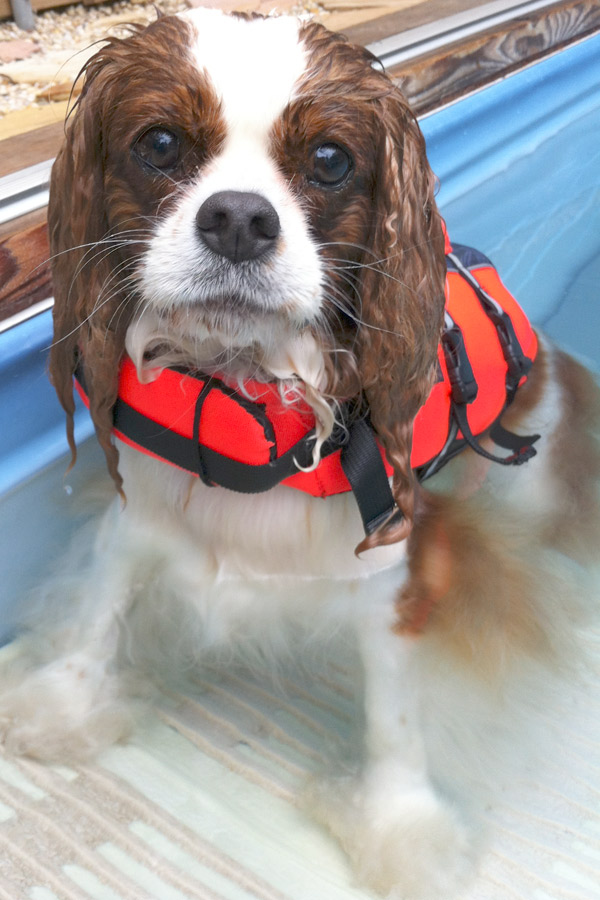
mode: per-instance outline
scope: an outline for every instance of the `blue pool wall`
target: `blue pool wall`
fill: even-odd
[[[573,46],[421,121],[431,165],[441,181],[438,200],[452,239],[478,247],[494,261],[504,280],[533,320],[561,344],[600,371],[600,35]]]
[[[439,204],[455,242],[475,245],[493,259],[504,279],[531,317],[566,347],[600,370],[600,36],[587,40],[422,120],[432,166],[440,179]],[[86,441],[93,431],[87,413],[81,408],[76,418],[81,461],[65,479],[67,462],[64,417],[46,375],[47,350],[51,341],[51,313],[45,313],[0,334],[0,640],[10,634],[27,592],[61,553],[79,510],[80,485],[94,472],[105,476],[103,462],[95,441]]]

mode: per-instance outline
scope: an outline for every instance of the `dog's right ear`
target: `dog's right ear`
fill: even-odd
[[[413,523],[418,483],[411,466],[411,456],[414,419],[427,398],[437,375],[437,352],[443,324],[446,270],[443,226],[435,201],[436,179],[428,163],[424,138],[416,118],[405,97],[376,69],[369,77],[382,82],[378,102],[380,134],[373,205],[373,224],[370,242],[371,252],[364,270],[361,292],[362,303],[358,363],[364,392],[368,401],[372,424],[394,469],[392,488],[397,505],[404,515],[393,517],[359,545],[357,552],[379,545],[393,543],[408,536]]]
[[[127,324],[126,283],[118,277],[120,261],[116,237],[111,234],[106,211],[104,173],[106,149],[103,122],[114,92],[115,68],[111,53],[113,42],[100,50],[86,65],[82,73],[85,79],[81,95],[68,117],[64,142],[52,169],[48,216],[54,296],[54,338],[50,353],[49,374],[67,417],[67,433],[73,464],[76,457],[73,423],[74,409],[73,374],[78,364],[83,367],[90,404],[90,411],[99,441],[106,455],[109,472],[120,490],[121,481],[118,471],[118,453],[111,436],[113,406],[117,396],[119,363],[122,355]]]

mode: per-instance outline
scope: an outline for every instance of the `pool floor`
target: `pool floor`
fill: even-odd
[[[345,857],[335,842],[298,807],[304,782],[325,766],[332,749],[346,754],[354,712],[352,666],[341,650],[319,674],[285,673],[278,688],[248,672],[198,673],[176,691],[166,694],[129,743],[109,749],[93,765],[48,767],[19,759],[0,757],[0,896],[15,900],[293,900],[374,900],[373,895],[357,888]],[[597,781],[600,752],[600,710],[597,701],[581,694],[564,698],[547,740],[521,782],[507,786],[482,823],[489,828],[491,846],[483,858],[481,874],[460,900],[598,900],[600,880],[600,824]],[[600,670],[591,678],[598,697]]]

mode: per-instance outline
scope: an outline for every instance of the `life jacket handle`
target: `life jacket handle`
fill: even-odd
[[[459,275],[469,284],[478,298],[484,311],[494,326],[507,367],[506,380],[506,401],[502,413],[487,431],[496,445],[512,451],[508,456],[504,457],[493,454],[483,448],[472,431],[468,420],[467,407],[477,396],[478,388],[466,350],[461,330],[446,310],[445,317],[445,326],[441,341],[451,387],[451,401],[450,418],[455,427],[450,429],[450,436],[439,455],[421,476],[421,480],[434,474],[454,455],[456,437],[459,428],[465,442],[480,456],[502,465],[521,465],[537,454],[533,444],[540,438],[539,434],[520,436],[508,431],[500,423],[500,419],[507,407],[512,403],[521,380],[528,375],[533,363],[524,353],[511,320],[495,299],[489,295],[457,255],[451,252],[447,254]]]
[[[445,325],[441,338],[445,361],[451,388],[452,401],[459,404],[470,404],[476,399],[478,392],[478,386],[466,349],[462,331],[446,310],[445,315]]]
[[[506,390],[511,402],[522,378],[527,376],[532,366],[532,361],[523,352],[511,319],[494,298],[489,294],[485,290],[456,254],[451,252],[447,255],[454,265],[459,274],[467,281],[476,294],[484,310],[495,327],[500,345],[507,367]]]

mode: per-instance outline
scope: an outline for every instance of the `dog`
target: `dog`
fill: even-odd
[[[361,884],[395,900],[455,897],[472,876],[478,853],[476,807],[524,754],[533,708],[550,703],[554,684],[577,668],[580,632],[595,615],[591,570],[600,541],[598,391],[591,375],[542,336],[530,337],[529,357],[505,397],[506,352],[502,359],[502,427],[469,436],[465,417],[441,438],[447,464],[436,474],[415,471],[413,455],[420,412],[440,383],[440,341],[452,331],[445,309],[449,259],[467,280],[472,268],[447,244],[422,135],[410,107],[370,53],[317,24],[195,9],[109,39],[86,65],[83,90],[72,111],[52,175],[49,218],[55,299],[50,375],[65,412],[74,462],[74,378],[89,408],[117,492],[84,559],[58,573],[51,590],[64,604],[49,633],[34,629],[14,670],[1,676],[0,721],[3,742],[10,751],[59,761],[92,754],[129,733],[137,684],[130,660],[165,651],[134,646],[138,632],[153,644],[152,620],[175,616],[196,657],[228,660],[239,644],[269,664],[290,649],[290,634],[303,633],[303,647],[346,630],[355,635],[364,693],[364,738],[356,772],[331,772],[307,800],[315,816],[343,843]],[[308,439],[287,438],[292,467],[279,483],[260,491],[214,484],[211,450],[198,451],[198,427],[208,427],[215,394],[249,424],[233,428],[231,457],[249,466],[244,442],[270,402],[277,406],[272,422],[263,422],[257,453],[267,474],[280,464],[270,453],[285,412],[297,424],[309,418]],[[183,402],[181,417],[193,417],[191,443],[199,459],[196,475],[116,422],[114,408],[135,406],[121,379],[126,359],[135,391],[154,391],[164,377],[175,378],[166,405]],[[324,499],[314,486],[334,444],[350,448],[365,438],[367,488],[336,490]],[[517,438],[522,465],[499,465],[508,432]],[[348,481],[365,481],[346,450]]]

